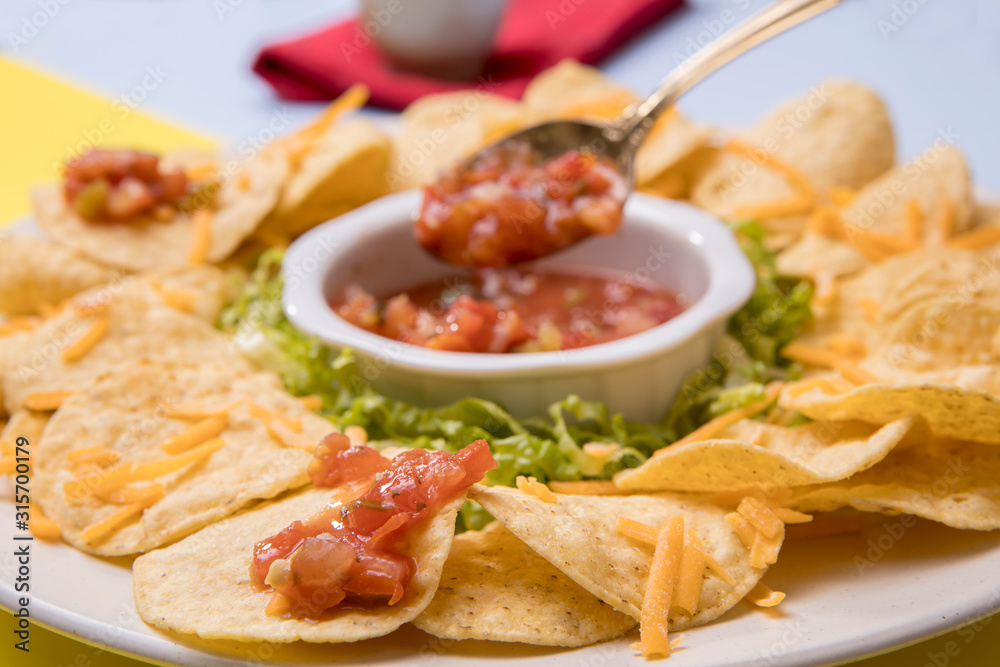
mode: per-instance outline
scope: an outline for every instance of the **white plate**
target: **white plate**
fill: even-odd
[[[773,611],[739,605],[714,623],[686,632],[682,646],[670,657],[670,667],[789,667],[839,664],[926,639],[1000,610],[1000,534],[953,530],[930,522],[872,515],[863,533],[806,542],[788,542],[764,582],[789,596]],[[504,664],[513,658],[530,667],[598,667],[646,663],[627,646],[633,637],[580,649],[551,649],[487,642],[439,640],[408,626],[387,637],[353,644],[283,645],[210,642],[157,630],[140,621],[132,599],[130,559],[106,559],[90,556],[67,546],[34,540],[31,544],[31,621],[79,641],[154,663],[202,667],[254,664],[279,665],[355,665],[472,667]],[[18,567],[14,554],[14,537],[25,534],[15,529],[12,490],[5,480],[0,489],[0,563],[0,605],[11,611],[22,594],[13,590]],[[33,233],[32,225],[23,223],[10,231]]]
[[[779,561],[765,577],[766,584],[789,595],[775,610],[756,609],[742,604],[712,624],[685,632],[683,643],[667,663],[673,667],[740,665],[764,667],[834,664],[877,653],[933,636],[1000,609],[1000,534],[953,530],[924,520],[905,526],[901,517],[872,517],[863,533],[811,541],[787,543]],[[148,627],[138,617],[132,600],[130,560],[92,557],[65,545],[35,540],[31,544],[31,613],[33,621],[77,640],[148,661],[200,667],[247,664],[316,665],[320,664],[467,667],[502,664],[514,656],[527,666],[564,667],[647,664],[628,648],[630,638],[581,649],[543,649],[499,643],[442,641],[407,627],[387,637],[348,645],[274,645],[200,641]],[[13,555],[14,512],[7,489],[0,504],[0,542],[0,570],[3,574],[0,603],[10,610],[17,597],[12,587],[17,567]]]

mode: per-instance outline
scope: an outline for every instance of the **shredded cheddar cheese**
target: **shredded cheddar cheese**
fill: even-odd
[[[867,321],[872,324],[876,324],[879,322],[881,315],[881,306],[877,301],[871,298],[864,298],[858,301],[858,305]]]
[[[823,368],[833,368],[840,360],[839,355],[827,349],[809,344],[793,341],[782,348],[781,354],[788,359],[794,361],[807,365]]]
[[[690,443],[710,439],[729,426],[744,418],[748,418],[767,408],[779,394],[784,384],[783,382],[771,382],[765,388],[765,398],[760,401],[750,404],[741,408],[735,409],[712,420],[680,440],[657,451],[654,456],[661,455],[672,448],[676,448]]]
[[[46,516],[36,504],[32,504],[29,511],[28,528],[33,537],[44,540],[53,541],[60,539],[61,535],[61,529],[58,523]]]
[[[96,494],[100,499],[110,503],[124,505],[139,503],[151,505],[161,499],[165,494],[165,489],[163,485],[159,483],[152,483],[139,486],[125,486],[110,491],[106,493]]]
[[[120,453],[107,447],[106,445],[97,445],[72,451],[66,454],[68,462],[74,466],[95,465],[101,467],[105,467],[117,463],[121,457]]]
[[[866,344],[860,339],[844,334],[837,334],[828,336],[824,340],[824,345],[831,350],[839,354],[849,357],[859,359],[864,357],[867,352]]]
[[[819,309],[825,309],[831,307],[835,300],[837,295],[837,283],[835,274],[828,270],[820,270],[813,277],[813,281],[815,285],[815,291],[813,295],[813,306]]]
[[[211,231],[213,214],[211,210],[202,208],[197,210],[192,216],[193,222],[192,239],[187,258],[190,264],[199,264],[206,263],[211,242]]]
[[[290,448],[299,449],[310,451],[314,449],[315,444],[308,438],[290,428],[281,420],[274,419],[262,421],[271,437],[280,444]]]
[[[115,489],[135,482],[150,481],[207,458],[226,444],[223,440],[215,438],[182,454],[138,465],[131,463],[120,464],[112,469],[67,482],[63,486],[64,494],[70,498],[81,498],[93,494],[108,495]]]
[[[991,225],[980,227],[951,238],[944,244],[947,248],[959,250],[975,250],[985,248],[1000,243],[1000,226]]]
[[[786,595],[782,592],[774,591],[762,583],[759,583],[746,595],[745,600],[756,606],[767,608],[776,606],[785,599]]]
[[[0,323],[0,337],[8,336],[23,331],[31,331],[38,325],[39,321],[37,318],[24,316],[10,318],[7,322]]]
[[[180,289],[165,287],[157,283],[152,284],[166,305],[180,312],[189,313],[193,312],[195,307],[195,295],[188,291]]]
[[[771,509],[775,516],[785,524],[799,524],[808,523],[813,520],[813,516],[787,508],[781,507]]]
[[[316,142],[327,130],[339,116],[349,111],[363,107],[369,97],[369,89],[362,84],[354,84],[324,110],[317,120],[288,137],[274,142],[273,146],[286,148],[289,165],[294,169],[298,167],[302,160],[314,147]]]
[[[693,545],[684,544],[676,586],[675,585],[673,605],[693,615],[697,612],[702,588],[703,574],[706,564],[703,552]]]
[[[317,395],[310,395],[308,396],[300,397],[299,400],[302,405],[306,410],[317,411],[323,407],[323,398]]]
[[[725,518],[732,528],[740,540],[746,547],[751,548],[756,540],[756,533],[753,528],[745,518],[739,513],[734,512],[726,515]]]
[[[837,362],[834,367],[844,378],[856,385],[872,384],[881,382],[881,380],[862,368],[857,363],[847,362]]]
[[[554,503],[558,502],[558,497],[545,485],[537,481],[536,477],[526,477],[520,474],[516,479],[516,485],[519,490],[526,494],[533,496],[546,503]]]
[[[644,657],[656,655],[668,656],[671,649],[668,633],[668,619],[670,610],[673,605],[673,594],[677,581],[683,554],[685,525],[683,516],[675,516],[668,520],[659,531],[655,548],[643,597],[640,616],[640,640],[641,652]]]
[[[227,404],[219,406],[208,406],[199,403],[183,404],[162,404],[161,406],[165,414],[170,417],[183,420],[201,420],[227,414],[241,404],[246,399],[240,398]]]
[[[303,428],[302,422],[300,419],[276,412],[258,404],[253,402],[249,402],[248,407],[252,416],[263,421],[277,421],[282,423],[289,429],[296,433],[301,433]]]
[[[906,202],[905,217],[905,238],[913,244],[920,244],[923,239],[923,213],[919,203],[916,199],[912,199]]]
[[[74,393],[70,391],[52,391],[50,392],[44,392],[28,394],[24,400],[24,405],[28,410],[43,412],[56,410]]]
[[[13,456],[7,456],[0,459],[0,475],[12,475],[16,470],[16,458]]]
[[[937,223],[937,236],[936,241],[940,244],[946,243],[954,234],[956,223],[956,214],[954,202],[950,198],[944,197],[941,203],[941,211]]]
[[[850,188],[839,186],[834,186],[828,190],[828,197],[833,204],[839,208],[843,208],[852,204],[855,200],[857,196],[857,192]]]
[[[554,480],[547,483],[552,492],[569,495],[621,495],[627,492],[619,488],[611,481],[556,481]]]
[[[175,455],[188,451],[222,434],[228,426],[228,414],[223,414],[207,418],[197,423],[161,445],[166,454]]]
[[[103,314],[96,317],[90,328],[73,343],[66,347],[62,352],[62,359],[69,364],[78,361],[84,357],[99,343],[105,338],[109,329],[110,321],[107,315]]]
[[[84,542],[92,543],[112,532],[139,515],[148,507],[142,503],[135,503],[125,506],[101,520],[85,528],[79,535],[79,539]]]
[[[737,512],[744,517],[752,527],[767,537],[772,538],[778,535],[783,526],[781,520],[760,500],[752,496],[747,496],[737,506]]]

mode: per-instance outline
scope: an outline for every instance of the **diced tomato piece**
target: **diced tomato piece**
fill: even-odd
[[[412,449],[395,457],[386,469],[375,476],[372,485],[355,500],[334,506],[304,521],[296,521],[279,533],[255,545],[251,573],[256,584],[263,587],[266,582],[290,601],[293,615],[314,618],[347,600],[367,604],[395,604],[403,597],[417,566],[411,555],[406,552],[409,534],[441,507],[459,496],[497,465],[485,441],[479,440],[452,454]],[[279,559],[284,561],[277,576],[269,578],[271,569]],[[339,440],[332,449],[342,451]]]
[[[372,448],[361,446],[353,446],[347,436],[340,433],[332,433],[322,439],[314,452],[314,458],[309,462],[308,473],[311,480],[316,486],[333,487],[359,480],[386,469],[390,462]]]

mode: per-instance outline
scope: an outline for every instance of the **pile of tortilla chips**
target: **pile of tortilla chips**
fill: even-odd
[[[37,192],[37,220],[49,240],[15,235],[0,243],[0,416],[9,416],[0,440],[31,439],[35,477],[34,534],[103,556],[142,554],[134,563],[135,603],[143,619],[155,626],[212,640],[342,642],[386,635],[408,622],[437,637],[572,647],[620,638],[641,624],[639,650],[645,655],[670,653],[667,633],[708,623],[742,601],[771,607],[784,597],[760,582],[781,551],[786,523],[806,522],[810,513],[852,508],[863,512],[910,513],[957,528],[1000,529],[1000,211],[975,200],[965,159],[947,136],[897,165],[891,121],[879,96],[857,83],[822,82],[745,131],[732,133],[694,124],[674,109],[658,122],[638,155],[637,188],[647,193],[689,201],[729,221],[759,220],[783,272],[815,281],[814,326],[783,353],[806,369],[801,380],[771,387],[768,400],[723,415],[612,480],[547,485],[521,477],[516,488],[474,486],[467,495],[497,518],[483,530],[453,535],[460,498],[430,518],[406,546],[418,569],[407,595],[393,607],[343,610],[314,622],[268,614],[269,593],[251,584],[248,568],[254,543],[338,500],[340,491],[309,488],[306,472],[312,446],[333,427],[312,412],[314,403],[289,396],[277,378],[240,357],[226,337],[211,326],[229,297],[224,271],[256,248],[283,243],[312,226],[391,190],[424,185],[442,168],[520,127],[553,118],[613,119],[638,98],[592,69],[568,61],[537,77],[519,103],[479,90],[426,97],[406,109],[392,138],[364,120],[337,119],[365,101],[363,91],[353,88],[308,127],[243,162],[177,156],[219,184],[207,230],[186,212],[171,221],[125,225],[89,224],[69,211],[55,187]],[[7,443],[0,464],[11,470]]]

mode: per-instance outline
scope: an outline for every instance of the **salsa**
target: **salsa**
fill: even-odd
[[[324,463],[310,468],[310,476],[325,483],[335,478],[340,483],[354,482],[378,468],[370,487],[350,502],[334,504],[315,516],[291,523],[285,530],[254,545],[251,575],[256,585],[271,587],[292,616],[315,619],[332,607],[344,604],[362,605],[395,604],[402,599],[417,567],[413,555],[406,551],[407,538],[418,525],[466,490],[497,466],[484,439],[473,442],[454,454],[417,449],[409,450],[382,464],[372,465],[378,453],[365,446],[352,447],[346,437],[338,434],[325,438],[317,453]],[[344,475],[329,475],[333,467],[343,467]]]
[[[147,216],[162,220],[171,220],[183,202],[191,193],[191,185],[185,172],[180,168],[164,169],[158,156],[140,151],[123,149],[93,149],[67,163],[65,167],[63,191],[66,201],[80,217],[92,222],[123,222]]]
[[[357,285],[350,285],[342,296],[331,303],[338,315],[354,325],[385,337],[412,344],[445,351],[492,353],[551,351],[579,348],[617,340],[653,328],[677,316],[685,309],[677,295],[662,286],[650,283],[641,285],[625,276],[590,273],[508,268],[504,269],[483,269],[411,289],[381,301]]]
[[[611,159],[573,150],[546,161],[525,142],[507,142],[467,164],[461,164],[441,174],[435,183],[425,188],[423,203],[414,231],[420,245],[434,255],[453,265],[476,267],[503,267],[549,255],[595,234],[610,234],[620,226],[627,185]]]

